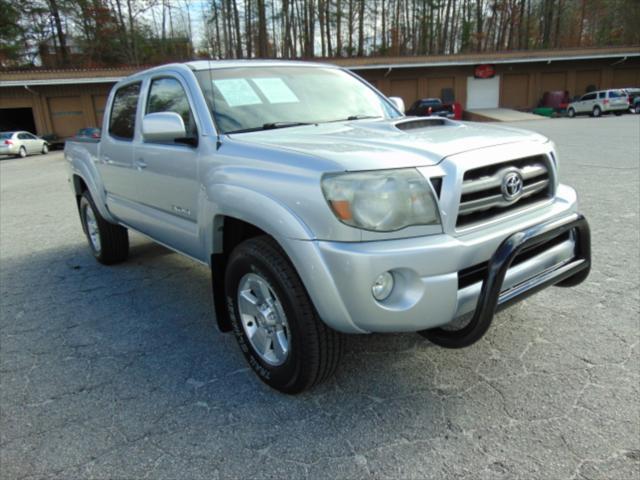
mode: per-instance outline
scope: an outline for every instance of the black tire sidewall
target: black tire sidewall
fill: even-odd
[[[281,272],[276,271],[269,263],[252,252],[241,248],[234,252],[228,264],[225,279],[225,291],[228,312],[234,334],[242,352],[250,366],[260,377],[264,382],[280,390],[286,390],[295,383],[299,375],[302,360],[300,349],[301,337],[300,326],[296,320],[298,315],[304,314],[285,287],[281,278]],[[274,366],[263,361],[253,348],[245,332],[240,319],[237,302],[237,294],[240,281],[246,273],[254,273],[265,279],[274,291],[281,303],[286,316],[289,329],[289,354],[286,360],[282,365]]]
[[[575,117],[576,114],[574,109],[572,108],[571,107],[568,111],[568,116],[571,118]]]
[[[26,158],[27,154],[25,147],[20,147],[18,155],[19,158]]]
[[[600,108],[598,107],[594,107],[593,112],[593,116],[596,117],[596,118],[601,116],[602,114],[602,112]]]
[[[49,150],[49,148],[47,144],[44,144],[42,148],[42,152],[40,153],[44,154],[47,154]]]

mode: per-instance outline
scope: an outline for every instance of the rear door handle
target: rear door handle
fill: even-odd
[[[141,170],[147,167],[147,163],[141,158],[137,160],[136,160],[135,164],[136,164],[138,170]]]

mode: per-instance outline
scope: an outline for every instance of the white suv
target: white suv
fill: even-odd
[[[629,108],[627,95],[621,90],[604,90],[602,91],[591,92],[584,95],[579,99],[569,104],[567,111],[569,117],[573,117],[579,114],[589,114],[594,117],[598,117],[605,113],[613,112],[616,115],[620,115]]]

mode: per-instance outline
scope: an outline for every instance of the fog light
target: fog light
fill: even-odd
[[[372,294],[376,300],[381,301],[385,300],[391,293],[393,289],[394,285],[394,279],[392,274],[388,271],[379,275],[376,279],[372,286]]]

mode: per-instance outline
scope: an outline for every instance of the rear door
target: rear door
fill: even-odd
[[[42,150],[42,146],[43,142],[33,135],[29,133],[25,133],[25,140],[29,146],[29,152],[32,153],[40,153]]]
[[[108,120],[108,126],[100,141],[100,154],[97,162],[97,166],[103,180],[107,198],[107,207],[122,221],[133,226],[134,216],[135,188],[136,188],[133,167],[134,138],[137,130],[136,118],[142,82],[138,81],[120,86],[113,94]]]
[[[583,95],[576,105],[577,109],[577,112],[582,113],[590,112],[592,110],[593,104],[596,98],[596,93],[589,93],[584,95]]]
[[[146,140],[142,137],[136,139],[134,163],[136,182],[136,199],[141,217],[140,230],[165,244],[196,258],[200,252],[197,220],[198,208],[198,168],[199,150],[197,145],[199,128],[189,91],[180,75],[164,73],[150,78],[145,88],[145,98],[141,118],[147,114],[161,112],[174,112],[181,116],[185,124],[187,139],[191,139],[193,144],[186,143],[186,139],[178,139],[167,142],[155,142]]]

